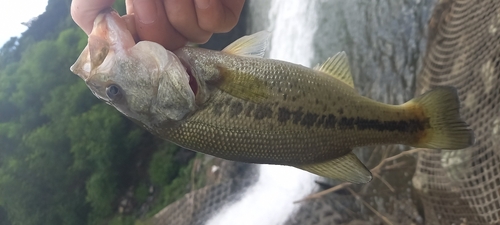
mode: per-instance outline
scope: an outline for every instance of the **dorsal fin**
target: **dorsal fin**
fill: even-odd
[[[327,59],[321,66],[317,65],[314,69],[325,73],[330,75],[342,81],[350,86],[354,88],[354,84],[352,76],[349,65],[348,59],[344,51],[338,53],[332,57]]]
[[[235,41],[222,50],[222,52],[229,53],[241,56],[246,56],[257,57],[261,58],[264,57],[265,52],[268,46],[269,39],[270,37],[270,33],[266,31],[261,31],[250,35],[244,36]]]

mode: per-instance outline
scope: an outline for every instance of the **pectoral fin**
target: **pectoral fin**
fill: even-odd
[[[319,65],[314,68],[316,70],[323,72],[332,76],[342,81],[350,86],[354,88],[354,84],[347,56],[346,56],[345,52],[340,52],[328,59],[320,66]]]
[[[258,57],[261,58],[263,57],[267,48],[270,35],[270,33],[266,31],[261,31],[254,34],[242,37],[232,43],[221,51],[224,52],[242,56]]]
[[[265,82],[252,75],[241,72],[221,66],[218,66],[219,71],[222,79],[218,81],[216,85],[219,89],[229,94],[238,98],[256,103],[258,103],[268,98],[270,94],[270,91],[265,84]]]
[[[344,156],[325,162],[306,165],[301,165],[296,167],[318,175],[332,179],[336,179],[353,183],[366,183],[371,181],[372,177],[371,173],[361,162],[356,155],[351,152]]]

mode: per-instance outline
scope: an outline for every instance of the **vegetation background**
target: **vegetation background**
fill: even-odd
[[[83,81],[68,70],[87,43],[87,36],[72,20],[69,14],[71,0],[49,0],[45,13],[39,16],[19,38],[13,37],[0,50],[0,225],[82,224],[141,224],[141,218],[149,217],[190,190],[191,167],[195,154],[154,137],[137,126],[114,109],[98,100],[88,89]],[[234,33],[218,42],[210,41],[216,48],[220,48],[237,38]],[[122,15],[125,11],[124,0],[118,0],[114,7]],[[245,32],[241,25],[236,29]]]

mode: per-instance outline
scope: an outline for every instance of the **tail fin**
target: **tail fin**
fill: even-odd
[[[475,140],[473,131],[469,129],[467,124],[460,118],[459,107],[460,105],[456,89],[454,87],[446,86],[442,86],[417,97],[409,102],[419,104],[424,113],[429,119],[430,128],[426,131],[426,135],[417,144],[413,144],[413,146],[418,147],[438,149],[446,149],[450,150],[457,149],[462,149],[473,145]]]

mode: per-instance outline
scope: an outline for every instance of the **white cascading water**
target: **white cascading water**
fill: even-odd
[[[260,165],[259,170],[259,177],[257,182],[245,192],[240,200],[229,204],[207,222],[208,225],[231,225],[235,224],[244,225],[276,225],[285,223],[289,216],[297,210],[300,205],[292,203],[311,193],[315,189],[314,179],[318,176],[292,167],[271,165]],[[272,34],[270,58],[291,62],[309,67],[313,58],[313,37],[317,28],[316,1],[290,0],[273,0],[269,14],[271,25]]]

